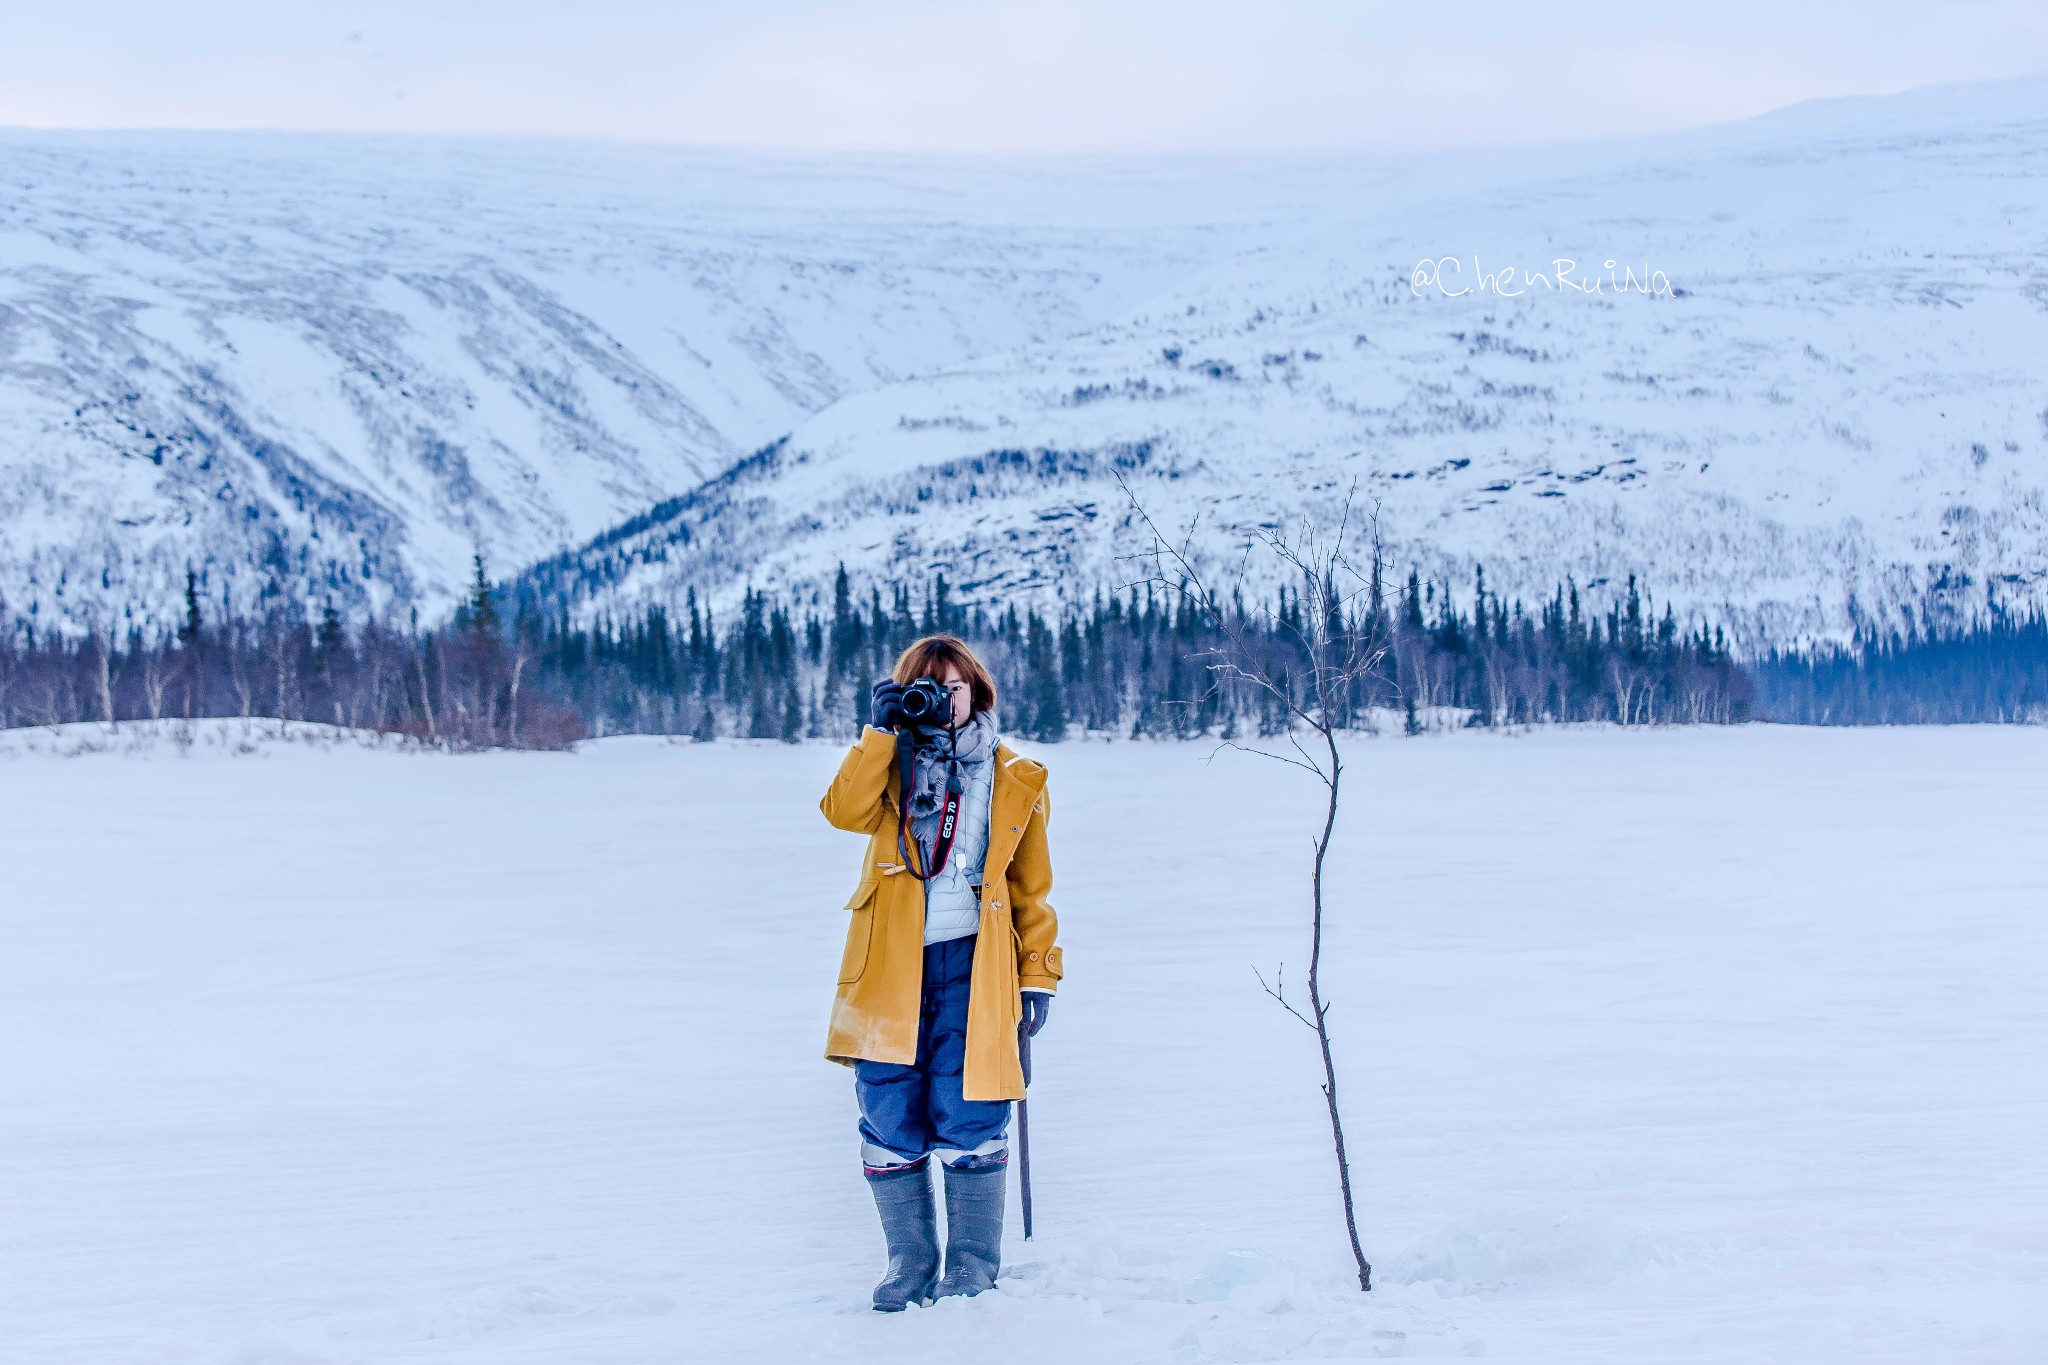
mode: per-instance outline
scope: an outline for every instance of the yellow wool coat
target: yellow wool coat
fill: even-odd
[[[850,1065],[862,1059],[909,1065],[916,1061],[921,1005],[924,928],[924,886],[900,861],[897,826],[899,800],[895,734],[869,727],[848,753],[819,807],[834,827],[869,836],[858,886],[846,905],[851,917],[825,1049],[828,1059]],[[963,1091],[966,1100],[1020,1100],[1025,1094],[1017,1037],[1023,988],[1054,990],[1062,974],[1056,915],[1047,900],[1052,880],[1046,834],[1049,811],[1045,767],[999,744],[996,755],[978,936],[973,959]]]

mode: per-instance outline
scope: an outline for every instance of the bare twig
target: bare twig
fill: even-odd
[[[1284,963],[1282,968],[1276,971],[1275,983],[1269,986],[1255,966],[1253,970],[1266,994],[1275,1000],[1291,1015],[1312,1030],[1316,1028],[1316,1024],[1285,998],[1282,974],[1284,970]]]

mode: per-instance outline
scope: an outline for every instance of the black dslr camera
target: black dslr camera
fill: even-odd
[[[948,688],[931,677],[919,677],[905,687],[900,703],[904,729],[924,731],[942,730],[949,726],[952,712],[952,699]]]

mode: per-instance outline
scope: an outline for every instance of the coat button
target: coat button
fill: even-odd
[[[1037,952],[1033,952],[1028,955],[1028,960],[1034,962],[1039,960],[1039,955]]]

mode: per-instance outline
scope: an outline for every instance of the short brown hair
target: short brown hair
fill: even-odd
[[[972,713],[978,714],[995,707],[996,689],[991,673],[963,639],[949,632],[922,637],[914,642],[899,656],[893,671],[893,680],[900,684],[907,684],[921,677],[936,677],[943,667],[950,664],[971,686]]]

